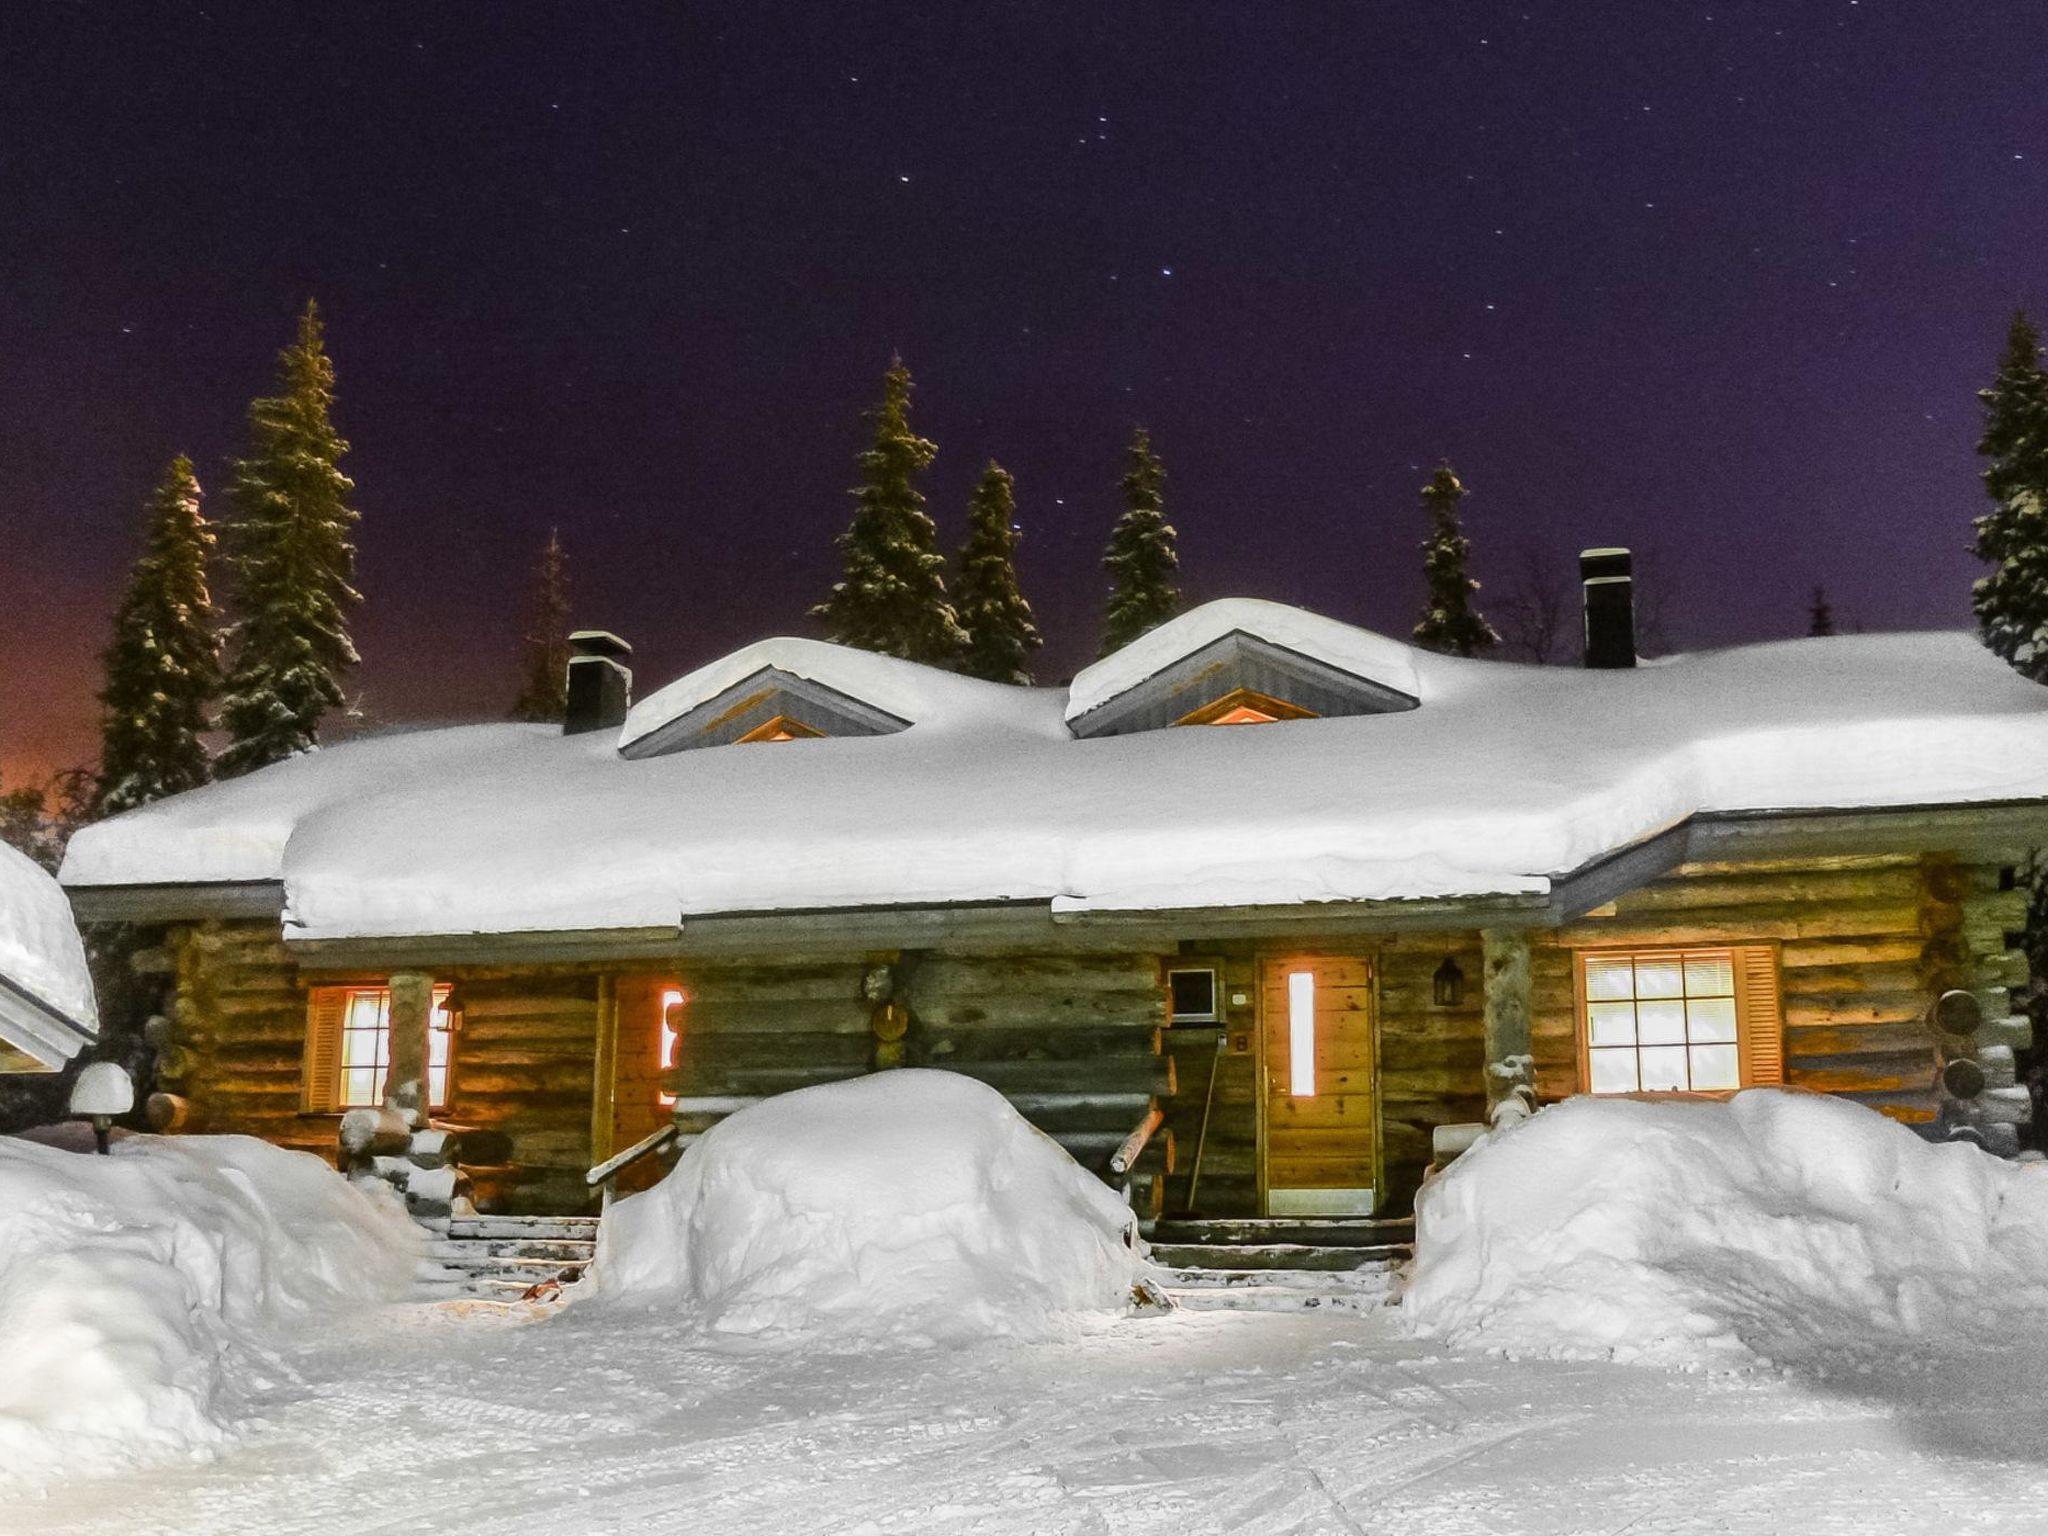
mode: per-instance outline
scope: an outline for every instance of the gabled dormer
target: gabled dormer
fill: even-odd
[[[704,747],[779,743],[816,738],[884,735],[903,730],[916,719],[913,697],[887,670],[908,665],[808,639],[775,639],[747,647],[687,675],[634,706],[620,732],[620,754],[635,759]]]
[[[1414,709],[1421,700],[1411,648],[1402,643],[1285,605],[1244,598],[1209,603],[1162,626],[1078,674],[1070,690],[1066,719],[1076,737],[1110,736],[1181,726],[1253,726],[1325,717],[1377,714]]]

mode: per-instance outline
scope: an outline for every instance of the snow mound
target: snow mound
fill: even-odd
[[[0,842],[0,973],[40,1001],[90,1032],[97,1026],[95,999],[84,948],[76,928],[69,900],[56,880],[15,848]]]
[[[1572,1099],[1485,1138],[1424,1189],[1417,1203],[1418,1249],[1401,1312],[1414,1332],[1452,1344],[1518,1355],[1616,1359],[1677,1367],[1736,1369],[1765,1364],[1826,1366],[1904,1351],[1986,1342],[2015,1327],[2035,1331],[2048,1321],[2048,1166],[2003,1163],[1965,1144],[1934,1144],[1850,1101],[1782,1090],[1749,1090],[1724,1103]]]
[[[1048,1137],[1031,1127],[996,1090],[961,1074],[905,1069],[797,1090],[743,1109],[704,1134],[661,1185],[613,1205],[601,1225],[592,1282],[599,1297],[677,1297],[704,1329],[758,1339],[944,1345],[990,1336],[1045,1337],[1077,1314],[1125,1311],[1151,1270],[1138,1245],[1131,1210]]]
[[[0,1138],[0,1479],[201,1447],[219,1440],[238,1400],[263,1378],[271,1342],[316,1311],[399,1298],[409,1286],[422,1251],[421,1233],[396,1203],[356,1189],[317,1159],[245,1137],[136,1137],[119,1140],[111,1157],[83,1155],[14,1138]]]

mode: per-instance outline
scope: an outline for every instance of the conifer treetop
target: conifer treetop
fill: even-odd
[[[335,378],[316,305],[309,301],[300,319],[296,339],[279,356],[279,393],[252,401],[248,414],[249,452],[234,464],[229,490],[235,513],[227,539],[239,613],[234,661],[227,682],[221,721],[232,739],[215,766],[222,777],[246,772],[312,748],[323,715],[344,705],[341,679],[359,659],[348,630],[348,611],[361,600],[353,585],[355,558],[352,532],[359,516],[347,503],[354,484],[338,467],[348,448],[330,420]]]
[[[1426,593],[1424,614],[1412,633],[1417,644],[1448,654],[1470,657],[1482,654],[1499,643],[1499,636],[1471,602],[1481,585],[1469,575],[1470,541],[1461,533],[1459,505],[1467,492],[1448,463],[1439,466],[1421,491],[1429,526],[1424,542]]]
[[[552,528],[535,567],[521,647],[521,687],[509,714],[513,720],[541,723],[560,723],[567,710],[567,667],[570,658],[568,576],[567,561],[558,528]]]
[[[2034,681],[2048,681],[2048,376],[2042,370],[2040,337],[2023,310],[2011,321],[1993,383],[1979,394],[1985,409],[1985,428],[1977,450],[1987,460],[1982,482],[1995,507],[1975,521],[1974,552],[1992,569],[1975,583],[1972,603],[1984,644]]]
[[[885,373],[883,400],[868,418],[875,424],[872,439],[857,459],[861,482],[852,491],[856,511],[838,541],[844,571],[827,600],[810,610],[833,642],[939,666],[955,665],[967,642],[946,592],[944,556],[938,552],[936,530],[916,481],[937,454],[936,444],[915,434],[908,423],[912,376],[898,355]]]
[[[955,591],[956,609],[968,641],[959,668],[968,675],[1003,683],[1028,685],[1031,681],[1030,657],[1043,643],[1016,577],[1015,554],[1019,538],[1014,519],[1014,484],[1009,472],[990,459],[969,502],[969,532],[961,551]]]
[[[201,490],[189,459],[180,454],[171,461],[145,508],[142,550],[116,613],[113,636],[104,656],[101,768],[92,792],[94,813],[111,815],[205,783],[211,770],[204,741],[210,703],[220,687],[219,618],[210,589],[208,569],[216,536],[201,512]]]
[[[1166,520],[1163,502],[1164,469],[1145,428],[1136,427],[1126,453],[1126,471],[1119,484],[1125,508],[1113,529],[1103,563],[1111,581],[1100,655],[1109,655],[1175,616],[1183,606],[1178,580],[1177,530]]]

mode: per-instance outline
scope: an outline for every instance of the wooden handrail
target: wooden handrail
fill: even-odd
[[[587,1171],[585,1178],[587,1187],[595,1187],[603,1184],[637,1161],[658,1151],[676,1137],[679,1129],[672,1121],[634,1144]]]
[[[1142,1154],[1146,1146],[1164,1121],[1164,1109],[1155,1102],[1131,1133],[1124,1140],[1110,1159],[1109,1168],[1112,1174],[1120,1177],[1128,1172]]]

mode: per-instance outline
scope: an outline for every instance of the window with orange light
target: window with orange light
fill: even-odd
[[[660,1004],[661,1010],[658,1033],[658,1068],[663,1077],[678,1064],[681,1035],[679,1014],[687,1002],[687,994],[679,988],[668,988],[661,993]],[[657,1093],[657,1101],[663,1107],[673,1107],[678,1096],[663,1089]]]

